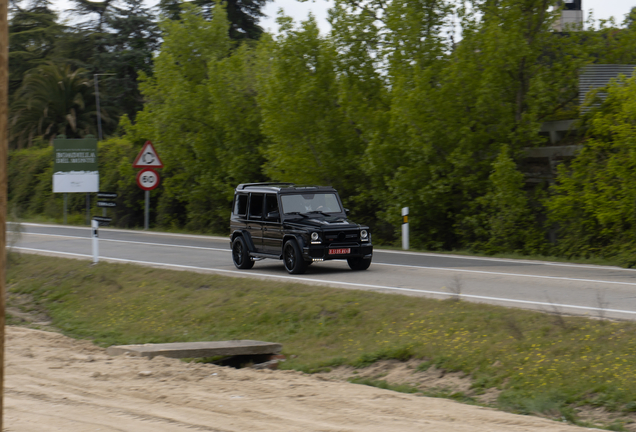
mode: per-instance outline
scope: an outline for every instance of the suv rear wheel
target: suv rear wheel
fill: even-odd
[[[303,259],[301,251],[296,241],[292,239],[287,241],[284,246],[283,251],[283,258],[285,267],[289,274],[301,274],[305,272],[309,264]]]
[[[351,269],[354,270],[364,270],[368,269],[371,263],[371,259],[365,259],[358,257],[354,258],[351,258],[347,259],[348,264]]]
[[[244,240],[241,236],[237,236],[234,240],[232,244],[232,258],[235,266],[239,269],[251,269],[254,265],[254,261],[250,260],[249,253]]]

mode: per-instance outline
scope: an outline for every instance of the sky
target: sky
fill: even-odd
[[[263,11],[268,16],[261,20],[260,24],[264,29],[274,33],[277,32],[277,26],[275,20],[279,9],[282,8],[286,15],[293,17],[297,21],[305,20],[311,11],[317,19],[322,32],[326,32],[330,29],[327,19],[327,10],[333,4],[333,0],[309,0],[305,2],[300,2],[296,0],[275,0],[268,3]],[[624,15],[628,13],[632,7],[636,6],[636,0],[582,0],[582,8],[584,11],[584,21],[588,18],[589,13],[592,12],[595,19],[608,19],[613,16],[620,23],[624,19]],[[68,7],[71,3],[67,0],[51,0],[55,7],[61,11]],[[156,4],[157,0],[146,0],[148,5]]]

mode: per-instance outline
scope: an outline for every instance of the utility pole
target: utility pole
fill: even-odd
[[[6,275],[7,262],[6,257],[6,234],[8,181],[7,176],[8,142],[8,37],[8,0],[0,0],[0,431],[3,430],[4,408],[5,342],[5,319]]]

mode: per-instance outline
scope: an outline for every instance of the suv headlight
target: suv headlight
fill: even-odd
[[[360,235],[362,241],[367,241],[368,239],[368,234],[367,230],[361,230]]]
[[[311,235],[311,239],[312,243],[320,243],[319,238],[319,234],[316,232],[312,232]]]

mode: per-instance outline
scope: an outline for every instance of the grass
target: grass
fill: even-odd
[[[14,297],[31,298],[30,310],[47,314],[55,327],[71,337],[90,339],[100,345],[242,339],[255,339],[282,343],[288,360],[281,366],[310,373],[342,365],[364,367],[382,359],[422,359],[421,371],[433,366],[451,372],[460,371],[471,377],[475,393],[497,387],[501,392],[496,407],[523,414],[540,414],[577,423],[577,407],[601,407],[624,419],[606,426],[618,431],[636,409],[636,323],[561,316],[460,301],[441,300],[241,278],[153,269],[130,265],[103,263],[92,265],[84,261],[28,255],[11,254],[8,276],[9,306]],[[366,379],[359,382],[409,392],[414,389]],[[431,395],[471,401],[465,394],[440,392]]]

